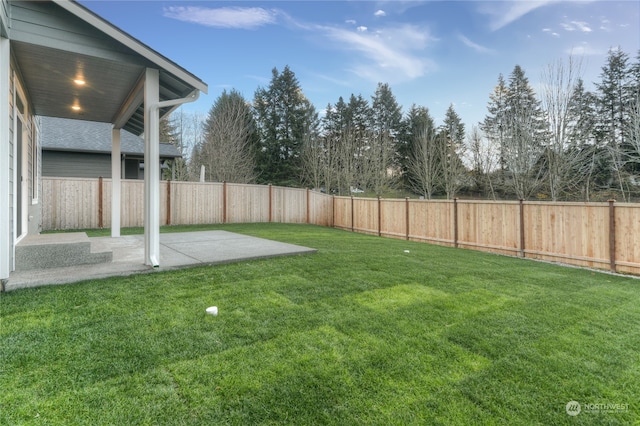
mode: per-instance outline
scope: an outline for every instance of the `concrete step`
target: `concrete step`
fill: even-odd
[[[92,249],[92,244],[85,232],[76,232],[74,233],[40,234],[27,236],[16,245],[15,252],[16,271],[22,271],[91,264],[108,263],[113,260],[113,252],[99,249]]]

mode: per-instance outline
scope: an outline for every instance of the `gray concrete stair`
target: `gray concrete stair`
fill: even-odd
[[[80,265],[107,263],[112,262],[113,256],[112,251],[105,251],[100,248],[94,247],[85,232],[28,235],[16,245],[15,252],[16,271],[23,271]]]

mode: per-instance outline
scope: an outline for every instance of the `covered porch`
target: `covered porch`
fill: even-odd
[[[29,199],[26,192],[38,194],[41,156],[37,147],[38,115],[110,123],[112,127],[112,175],[113,179],[112,206],[120,206],[121,166],[120,131],[124,128],[135,135],[144,135],[145,193],[143,252],[134,254],[140,267],[160,267],[161,260],[159,224],[159,121],[180,105],[197,99],[201,92],[207,93],[208,86],[193,74],[74,1],[55,0],[41,2],[0,0],[0,77],[2,81],[2,101],[0,105],[0,159],[3,163],[0,179],[0,280],[16,279],[12,273],[16,268],[15,246],[30,235],[37,234],[38,227],[30,222],[39,218],[39,200],[35,196]],[[111,237],[120,237],[120,208],[112,208]],[[29,122],[29,142],[19,134],[21,121]],[[30,179],[28,188],[23,186],[28,174]]]

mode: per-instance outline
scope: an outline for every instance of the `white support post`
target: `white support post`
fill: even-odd
[[[10,151],[9,128],[10,123],[9,98],[10,64],[10,44],[9,40],[0,36],[0,160],[3,164],[0,164],[0,291],[5,287],[1,284],[8,279],[11,269],[11,257],[12,245],[10,227],[10,181]]]
[[[144,136],[145,150],[144,154],[145,210],[144,235],[145,243],[145,264],[155,267],[159,266],[160,255],[159,232],[160,223],[159,216],[160,201],[159,186],[160,182],[159,129],[159,70],[147,68],[145,76],[144,89]]]
[[[111,165],[112,187],[111,214],[111,237],[120,237],[121,231],[121,133],[120,129],[113,128],[112,131],[112,152]]]

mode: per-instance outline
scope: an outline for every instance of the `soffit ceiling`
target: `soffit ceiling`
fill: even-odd
[[[190,95],[197,87],[163,69],[119,40],[115,40],[52,2],[11,2],[11,48],[35,114],[46,116],[113,123],[129,101],[132,105],[123,128],[136,135],[142,134],[144,129],[144,113],[140,81],[147,67],[160,69],[160,100],[177,99]],[[78,85],[74,80],[82,79],[86,84]],[[165,108],[160,115],[168,113],[171,109]]]

